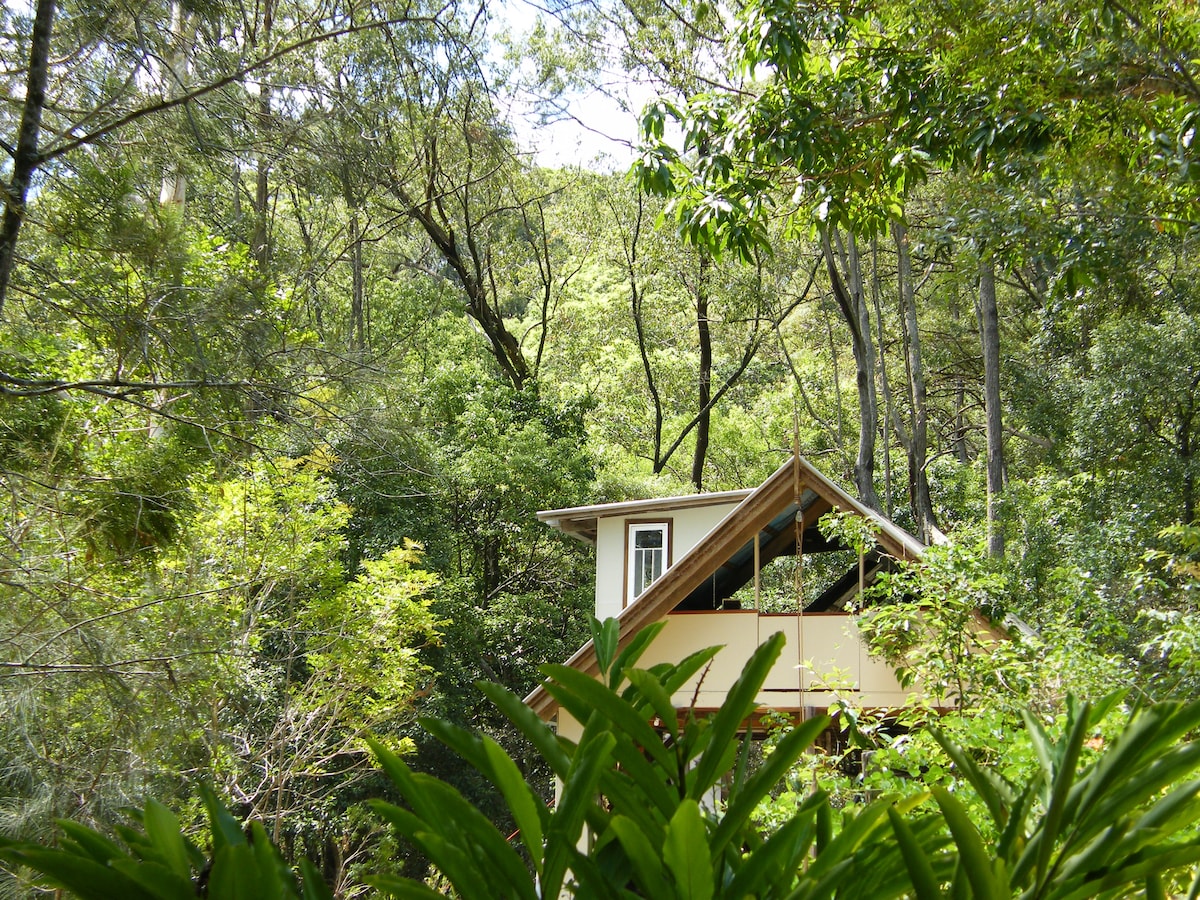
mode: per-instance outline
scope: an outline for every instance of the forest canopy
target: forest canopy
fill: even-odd
[[[1200,205],[1200,11],[1180,0],[905,0],[551,4],[528,34],[507,33],[502,4],[177,0],[145,3],[38,0],[0,8],[0,487],[0,836],[50,840],[61,817],[108,830],[150,797],[199,819],[198,781],[210,784],[238,818],[256,818],[289,863],[306,855],[338,896],[353,896],[362,866],[393,857],[418,873],[425,861],[362,814],[361,800],[390,791],[365,746],[369,733],[414,769],[444,777],[496,822],[508,821],[497,792],[416,725],[418,716],[439,716],[492,738],[546,791],[550,772],[473,685],[481,678],[521,695],[587,639],[594,575],[588,552],[537,523],[537,509],[755,486],[797,449],[864,502],[924,539],[956,548],[919,574],[944,595],[1019,615],[1039,634],[1041,658],[979,697],[964,743],[1024,726],[1021,703],[1065,723],[1068,691],[1092,701],[1125,686],[1129,705],[1191,696],[1200,680]],[[571,98],[610,88],[613,69],[659,98],[641,110],[637,160],[629,173],[539,165],[509,110],[587,116]],[[0,892],[26,896],[28,872],[0,873]]]

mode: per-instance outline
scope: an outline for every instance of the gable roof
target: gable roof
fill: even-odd
[[[659,512],[718,505],[742,501],[753,493],[753,488],[730,491],[663,498],[656,498],[541,511],[536,514],[539,520],[571,536],[590,544],[596,543],[599,518],[630,515],[646,515]]]
[[[801,457],[796,455],[753,491],[688,552],[678,560],[618,616],[620,648],[643,627],[661,619],[681,604],[700,609],[711,594],[711,608],[753,577],[756,534],[758,539],[760,565],[786,552],[794,552],[798,533],[802,549],[823,540],[816,527],[817,520],[832,509],[856,513],[870,519],[877,529],[877,546],[896,559],[915,559],[923,553],[923,543],[847,494]],[[567,665],[595,676],[599,674],[593,642],[589,641],[567,661]],[[557,708],[557,702],[541,685],[524,700],[542,718],[549,718]]]

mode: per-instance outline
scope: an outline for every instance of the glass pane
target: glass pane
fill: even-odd
[[[662,530],[655,529],[653,530],[640,530],[635,533],[635,548],[640,549],[647,548],[662,549],[664,534]]]

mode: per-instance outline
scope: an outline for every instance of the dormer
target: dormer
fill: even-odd
[[[711,530],[753,492],[748,489],[724,492],[604,504],[538,512],[539,520],[594,547],[596,551],[596,580],[595,615],[600,619],[618,616],[679,559],[700,543]]]

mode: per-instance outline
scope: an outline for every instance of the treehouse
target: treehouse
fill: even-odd
[[[665,619],[665,626],[638,664],[642,667],[680,659],[707,646],[724,645],[708,670],[681,688],[672,699],[677,707],[708,711],[719,707],[751,652],[772,633],[783,632],[788,643],[758,697],[760,708],[799,718],[826,712],[835,693],[867,708],[895,708],[908,696],[887,664],[867,654],[849,606],[865,585],[894,560],[918,558],[924,547],[914,537],[852,498],[797,455],[756,489],[552,510],[539,513],[539,520],[596,547],[596,617],[617,617],[621,647],[642,627]],[[856,514],[870,525],[875,546],[861,555],[822,533],[817,521],[832,510]],[[559,711],[553,697],[539,686],[525,700],[544,720],[558,719],[559,733],[577,740],[580,726]],[[598,676],[596,653],[589,641],[568,660],[569,666]]]

